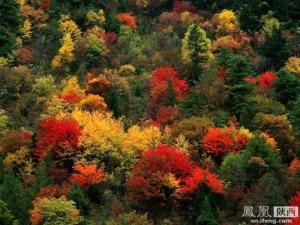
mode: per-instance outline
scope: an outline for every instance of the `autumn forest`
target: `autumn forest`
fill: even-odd
[[[242,225],[277,224],[300,225],[300,1],[296,0],[53,0],[0,0],[0,225]],[[273,211],[274,206],[283,206],[290,209],[278,219]],[[299,210],[297,214],[291,208]]]

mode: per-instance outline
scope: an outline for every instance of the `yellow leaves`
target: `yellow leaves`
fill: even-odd
[[[79,124],[82,128],[82,136],[79,142],[81,146],[91,151],[95,151],[102,154],[106,152],[110,152],[110,153],[118,158],[124,154],[121,147],[124,139],[124,131],[123,124],[119,121],[114,120],[111,114],[97,111],[91,112],[76,110],[72,113],[72,116]]]
[[[141,8],[147,8],[149,4],[149,0],[136,0],[135,4],[137,4],[135,5]]]
[[[79,145],[82,146],[87,154],[98,155],[109,154],[121,160],[129,157],[133,158],[138,156],[140,152],[151,148],[155,148],[161,140],[161,133],[159,128],[150,126],[151,127],[142,128],[135,126],[129,128],[128,132],[125,131],[123,123],[119,120],[113,119],[112,114],[107,112],[93,111],[94,112],[83,111],[76,109],[72,114],[72,116],[79,124],[82,129],[82,136],[79,141]]]
[[[81,36],[81,32],[75,22],[71,20],[69,16],[63,15],[60,20],[59,29],[63,36],[61,40],[61,46],[59,50],[58,49],[58,54],[53,58],[51,64],[53,69],[58,69],[62,67],[62,66],[66,66],[66,70],[69,71],[68,64],[74,61],[75,60],[74,51],[75,47],[75,43],[78,41]]]
[[[162,135],[158,127],[151,126],[143,129],[136,125],[130,128],[129,128],[127,133],[125,136],[124,144],[125,150],[126,148],[128,152],[138,151],[139,152],[148,149],[152,148],[156,148],[158,143],[160,142]]]
[[[58,55],[57,55],[53,58],[51,63],[53,69],[57,69],[61,67],[64,63],[69,63],[73,61],[75,59],[73,51],[75,50],[73,39],[72,41],[71,33],[67,33],[63,36],[62,41],[62,45],[60,49],[58,51]]]
[[[167,174],[164,178],[164,184],[169,187],[173,189],[175,189],[179,188],[180,182],[180,180],[176,178],[176,176],[174,174],[171,173]]]
[[[4,160],[3,161],[4,166],[11,169],[13,168],[17,169],[20,173],[24,175],[28,175],[32,173],[33,171],[33,165],[30,156],[29,150],[27,147],[23,147],[20,149],[13,153],[8,153]]]
[[[249,139],[251,139],[253,137],[253,133],[252,133],[247,129],[243,127],[241,127],[238,132],[239,132],[240,135],[244,135],[245,136]]]
[[[63,35],[64,36],[68,33],[70,34],[72,39],[77,40],[80,38],[81,34],[81,32],[76,23],[72,20],[71,20],[69,16],[65,15],[63,15],[60,20],[59,29],[60,31]]]
[[[17,2],[21,7],[25,5],[24,4],[26,3],[26,0],[17,0]]]
[[[297,75],[300,76],[300,57],[292,56],[294,57],[290,57],[287,62],[285,66],[285,69],[289,72]]]
[[[119,74],[123,76],[127,76],[134,75],[136,72],[136,70],[134,66],[130,64],[125,64],[127,65],[122,65],[119,70]]]
[[[7,65],[8,65],[8,59],[4,57],[0,57],[0,69]]]
[[[97,13],[92,10],[91,10],[87,13],[86,18],[89,23],[93,25],[96,25],[103,26],[106,20],[105,18],[105,14],[103,10],[101,8]]]
[[[215,23],[217,27],[216,28],[216,32],[220,35],[222,35],[234,32],[234,31],[238,30],[239,24],[238,19],[235,14],[232,10],[224,9],[219,13],[215,14],[213,18],[213,23]]]
[[[26,19],[24,22],[22,29],[21,27],[22,38],[26,39],[30,39],[32,36],[32,27],[31,23],[29,19]]]
[[[64,88],[62,92],[62,94],[73,93],[74,93],[83,98],[85,97],[84,89],[83,91],[78,83],[78,80],[76,76],[72,76],[67,82],[67,84]]]
[[[70,33],[68,33],[63,37],[62,42],[62,46],[59,50],[59,55],[68,62],[72,62],[74,59],[74,53],[73,55],[74,48],[74,44]]]

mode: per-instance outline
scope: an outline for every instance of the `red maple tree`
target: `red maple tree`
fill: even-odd
[[[161,145],[156,149],[151,149],[141,154],[141,159],[134,166],[127,183],[131,198],[139,200],[144,200],[155,199],[159,201],[172,200],[177,200],[189,198],[189,195],[195,192],[201,182],[206,183],[209,188],[214,192],[219,193],[223,193],[223,186],[222,184],[215,174],[195,166],[189,159],[187,155],[174,148],[163,145]]]
[[[273,84],[273,82],[277,79],[277,75],[270,71],[268,71],[264,73],[258,77],[258,85],[261,90],[265,92],[269,90],[269,89]]]
[[[169,87],[173,88],[177,100],[181,100],[185,98],[187,95],[189,87],[185,80],[180,79],[180,75],[177,71],[170,67],[162,67],[155,70],[150,80],[150,91],[152,99],[152,102],[157,102],[163,99],[167,96]]]
[[[74,184],[78,185],[82,187],[100,183],[103,181],[104,175],[103,170],[99,168],[98,169],[96,165],[76,165],[72,168],[77,172],[70,175],[69,180],[72,184]]]
[[[254,77],[248,76],[244,78],[244,81],[248,83],[258,85],[258,86],[262,91],[267,92],[272,86],[274,82],[277,78],[277,75],[270,71],[268,71],[264,73],[257,77]]]
[[[38,136],[38,140],[37,147],[35,153],[36,156],[39,157],[43,156],[47,152],[54,152],[58,149],[63,147],[76,148],[78,144],[79,138],[81,135],[81,131],[76,121],[69,119],[63,119],[59,120],[55,118],[50,117],[45,119],[41,121],[39,125]]]

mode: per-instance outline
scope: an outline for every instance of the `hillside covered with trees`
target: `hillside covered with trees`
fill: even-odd
[[[0,0],[0,225],[254,225],[245,214],[245,206],[252,206],[254,215],[258,215],[260,206],[268,206],[271,214],[273,206],[300,206],[300,0],[192,0],[188,1],[176,0]],[[289,218],[289,225],[300,225],[300,217]]]

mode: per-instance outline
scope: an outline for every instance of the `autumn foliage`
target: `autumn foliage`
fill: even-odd
[[[179,112],[178,108],[170,106],[160,106],[158,110],[155,119],[151,122],[155,125],[166,125],[170,123],[175,120],[175,119],[179,117],[180,112]]]
[[[208,128],[208,133],[204,136],[203,141],[203,146],[205,150],[218,157],[221,157],[226,154],[230,153],[235,152],[244,148],[246,145],[248,141],[248,136],[245,134],[241,133],[237,130],[234,128],[229,127],[231,128],[226,128],[222,129],[218,128]]]
[[[134,29],[137,28],[137,25],[135,17],[127,13],[121,13],[117,15],[117,17],[119,21],[127,26],[128,26]]]
[[[187,95],[189,87],[185,80],[180,79],[180,77],[179,73],[172,68],[170,67],[163,67],[156,69],[152,75],[150,82],[150,86],[151,90],[150,89],[152,100],[155,102],[163,99],[167,96],[168,92],[168,88],[170,87],[174,90],[176,99],[180,100],[184,99]]]
[[[294,197],[290,200],[290,206],[297,206],[299,209],[300,205],[300,192],[297,192]],[[300,217],[298,216],[299,217],[290,218],[292,219],[292,223],[289,224],[293,225],[299,225],[300,223]]]
[[[103,181],[104,175],[103,171],[95,165],[76,165],[72,168],[77,172],[70,175],[69,180],[72,184],[74,184],[78,185],[82,187],[85,186],[89,186],[95,184],[97,184]]]
[[[195,13],[197,11],[196,7],[189,2],[185,1],[177,0],[175,0],[173,6],[173,11],[179,13],[187,12],[191,12]]]
[[[37,146],[36,150],[35,155],[39,157],[43,156],[47,152],[55,152],[58,148],[67,147],[75,148],[78,144],[79,138],[81,135],[81,131],[76,121],[68,119],[63,119],[59,120],[51,117],[45,119],[41,121],[39,125],[38,140]]]
[[[255,77],[247,76],[244,80],[248,83],[252,84],[256,84],[263,92],[267,92],[272,86],[274,82],[277,78],[277,75],[270,71],[268,71],[264,73],[257,77]]]
[[[64,93],[59,96],[62,100],[71,104],[75,104],[80,102],[82,100],[82,96],[79,95],[75,92],[67,92],[69,93]]]
[[[297,172],[298,171],[300,171],[300,160],[298,159],[294,159],[291,163],[288,169],[290,173],[295,175]]]
[[[190,194],[194,193],[200,183],[202,182],[206,183],[213,192],[219,193],[223,193],[223,186],[217,176],[192,164],[192,163],[188,158],[188,156],[174,148],[162,145],[161,145],[156,149],[151,149],[141,154],[141,159],[134,166],[127,183],[131,197],[134,199],[143,200],[155,199],[160,200],[177,200],[187,198]]]

